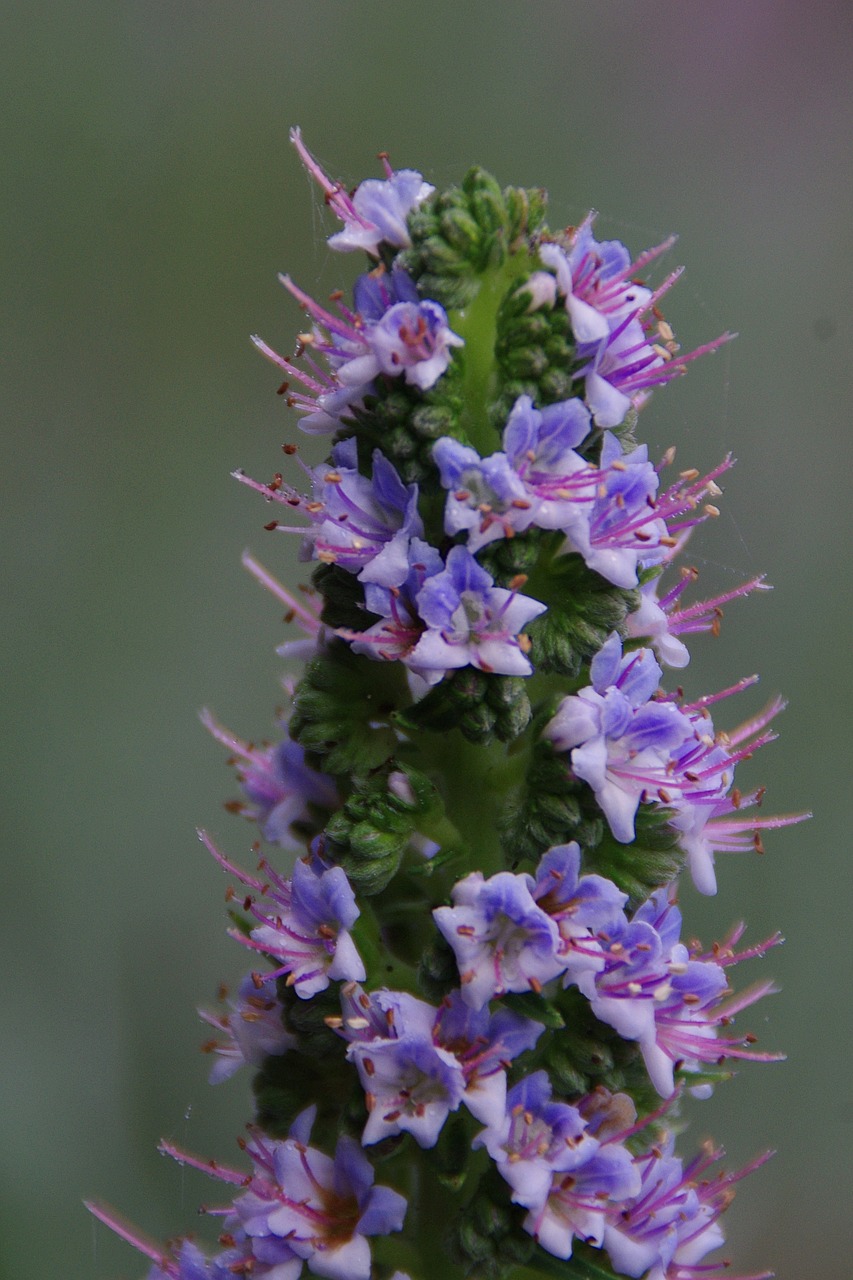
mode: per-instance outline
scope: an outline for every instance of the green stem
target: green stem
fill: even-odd
[[[529,273],[534,266],[530,253],[525,251],[508,255],[499,267],[489,269],[482,276],[477,294],[467,308],[449,312],[449,325],[466,343],[461,357],[464,369],[461,393],[462,406],[460,426],[470,444],[484,456],[493,452],[499,443],[499,437],[491,421],[490,408],[496,399],[497,369],[495,359],[498,311],[502,301],[514,283]]]

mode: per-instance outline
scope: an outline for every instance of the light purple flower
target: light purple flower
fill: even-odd
[[[717,1064],[726,1057],[772,1062],[777,1056],[750,1050],[753,1037],[720,1036],[719,1029],[728,1027],[734,1015],[775,989],[771,982],[760,983],[737,996],[730,996],[726,968],[744,959],[762,955],[780,941],[778,934],[739,954],[734,949],[744,930],[741,924],[708,954],[693,953],[680,941],[681,915],[665,888],[656,891],[606,947],[604,969],[578,984],[589,996],[595,1016],[615,1029],[622,1038],[638,1041],[652,1084],[663,1097],[671,1096],[675,1088],[674,1071],[699,1072],[703,1063]],[[702,1084],[691,1090],[702,1098],[711,1092],[710,1085]]]
[[[226,1037],[223,1041],[214,1040],[204,1045],[204,1051],[214,1053],[217,1057],[210,1071],[209,1082],[215,1084],[229,1078],[244,1064],[260,1067],[268,1056],[281,1056],[296,1045],[296,1038],[284,1029],[282,1018],[282,1007],[274,991],[259,989],[254,975],[249,974],[242,980],[236,998],[228,1001],[228,1012],[220,1013],[198,1010],[202,1019]]]
[[[462,999],[474,1009],[481,1009],[491,998],[511,992],[537,991],[566,968],[560,953],[561,940],[557,924],[535,901],[532,895],[534,880],[528,875],[500,872],[486,881],[480,872],[473,872],[456,884],[452,892],[454,906],[436,908],[433,913],[437,926],[455,953],[460,974]]]
[[[340,251],[363,250],[375,256],[383,244],[395,248],[407,248],[410,243],[406,222],[409,214],[433,192],[434,187],[424,181],[420,174],[412,170],[394,171],[383,155],[386,179],[365,179],[350,197],[342,183],[331,180],[304,145],[298,127],[290,131],[290,138],[307,170],[322,189],[327,204],[344,224],[344,229],[328,238],[329,247]]]
[[[443,437],[433,447],[433,458],[439,468],[442,484],[448,491],[445,513],[445,531],[452,536],[466,530],[468,550],[475,552],[492,541],[524,531],[534,522],[537,507],[528,495],[525,485],[513,469],[505,453],[497,453],[483,459],[471,448],[450,437]]]
[[[688,717],[670,701],[649,702],[659,683],[661,671],[650,649],[641,649],[622,656],[622,644],[617,634],[613,632],[591,663],[592,685],[564,699],[543,732],[558,750],[570,750],[573,773],[590,784],[616,839],[626,844],[634,838],[634,817],[642,799],[653,799],[667,776],[667,766],[678,746],[695,742],[694,726]]]
[[[560,936],[560,952],[565,968],[564,982],[578,981],[585,972],[597,972],[604,967],[604,955],[599,935],[605,936],[620,928],[624,921],[623,909],[628,898],[612,881],[595,874],[580,875],[580,849],[576,841],[565,845],[554,846],[543,855],[536,870],[533,897],[539,907],[556,922]]]
[[[501,1007],[492,1015],[486,1007],[476,1010],[466,1003],[460,991],[454,990],[443,1001],[438,1011],[432,1033],[434,1042],[454,1055],[462,1068],[465,1082],[464,1103],[477,1119],[489,1126],[499,1123],[504,1117],[506,1105],[506,1068],[508,1063],[527,1050],[532,1049],[544,1029],[541,1024]]]
[[[696,1189],[685,1175],[681,1159],[674,1155],[674,1138],[669,1132],[648,1152],[634,1161],[642,1179],[639,1193],[618,1206],[611,1206],[602,1244],[617,1272],[632,1277],[646,1276],[654,1268],[663,1276],[675,1254],[681,1236],[691,1230],[700,1212],[700,1201]]]
[[[256,1130],[244,1147],[254,1166],[249,1175],[215,1161],[205,1162],[163,1142],[161,1151],[241,1190],[230,1210],[216,1211],[225,1217],[226,1234],[250,1244],[249,1266],[244,1269],[266,1280],[297,1280],[306,1261],[310,1272],[334,1280],[370,1280],[371,1252],[367,1237],[401,1230],[406,1210],[406,1198],[387,1186],[374,1186],[375,1171],[354,1139],[340,1137],[334,1159],[308,1144],[316,1107],[299,1114],[291,1129],[291,1136],[283,1141],[272,1141]],[[210,1272],[210,1280],[219,1280],[220,1271]],[[200,1271],[198,1280],[208,1280],[208,1272]],[[192,1272],[178,1280],[196,1280]]]
[[[529,1209],[541,1210],[550,1195],[554,1175],[577,1169],[588,1161],[598,1151],[600,1143],[589,1133],[579,1110],[565,1103],[552,1100],[550,1082],[546,1071],[538,1071],[524,1078],[507,1093],[505,1112],[498,1122],[480,1133],[474,1141],[474,1147],[485,1146],[500,1172],[512,1189],[512,1200]]]
[[[312,331],[301,335],[296,358],[305,358],[305,368],[281,356],[256,335],[251,338],[257,349],[288,376],[282,389],[289,405],[304,414],[299,427],[308,434],[324,434],[338,429],[361,404],[380,374],[391,377],[403,376],[406,383],[428,391],[447,369],[453,348],[463,345],[463,340],[450,330],[444,308],[430,299],[421,299],[412,280],[400,267],[388,272],[381,267],[359,278],[354,288],[355,311],[336,299],[337,313],[321,306],[284,274],[279,280],[307,312],[312,322]],[[295,380],[303,390],[292,390],[289,380]]]
[[[409,549],[412,539],[422,537],[423,528],[417,505],[418,485],[404,485],[393,466],[378,449],[374,451],[371,478],[358,471],[356,441],[352,437],[334,446],[331,463],[307,470],[313,491],[309,498],[277,477],[274,485],[266,485],[235,472],[236,477],[268,499],[287,507],[289,515],[297,513],[308,519],[308,526],[292,526],[273,521],[266,527],[299,534],[303,539],[301,558],[339,565],[366,583],[374,582],[390,588],[402,584],[409,571]]]
[[[654,388],[685,372],[688,362],[716,350],[733,336],[727,333],[687,354],[681,355],[670,328],[659,316],[656,304],[680,276],[680,270],[671,273],[654,292],[637,282],[635,273],[672,245],[672,238],[643,254],[632,264],[627,250],[618,241],[596,242],[591,234],[591,216],[569,236],[566,246],[550,242],[540,247],[540,260],[555,272],[557,292],[564,296],[582,363],[577,375],[585,380],[585,397],[597,426],[605,429],[619,426],[632,408],[640,409]]]
[[[352,889],[342,867],[327,867],[316,854],[309,860],[297,860],[290,880],[280,876],[264,858],[259,867],[266,877],[264,881],[238,868],[219,851],[203,832],[200,837],[221,866],[251,891],[243,902],[243,908],[260,923],[248,935],[233,929],[230,935],[244,945],[271,958],[277,966],[271,971],[253,975],[258,989],[282,975],[300,998],[306,999],[327,988],[331,980],[360,981],[367,975],[349,931],[360,914]]]
[[[427,627],[411,653],[410,664],[431,683],[443,677],[447,671],[471,665],[485,672],[521,676],[531,675],[532,667],[524,653],[529,646],[523,634],[523,627],[546,610],[545,605],[516,591],[495,587],[492,578],[464,547],[456,546],[449,551],[444,570],[427,578],[417,595],[417,610]]]
[[[434,1031],[439,1011],[407,993],[381,990],[368,995],[355,985],[343,988],[341,1024],[336,1029],[349,1043],[346,1057],[356,1065],[365,1095],[369,1115],[361,1140],[367,1146],[402,1132],[409,1132],[424,1149],[434,1146],[449,1113],[457,1109],[466,1090],[466,1075],[454,1052],[442,1046]]]
[[[288,737],[273,746],[256,747],[244,741],[216,722],[212,715],[206,711],[201,714],[202,722],[216,740],[229,749],[248,803],[228,805],[230,811],[239,813],[258,824],[264,839],[289,851],[303,851],[305,842],[294,830],[294,824],[310,821],[311,806],[333,811],[339,803],[337,787],[331,778],[307,765],[302,747]]]
[[[633,263],[627,249],[618,241],[597,242],[592,235],[593,214],[591,214],[570,234],[565,248],[553,242],[540,246],[540,259],[555,272],[558,292],[563,295],[576,340],[580,345],[601,341],[626,316],[636,314],[647,306],[652,296],[650,290],[636,282],[637,272],[673,245],[674,236],[645,253]]]

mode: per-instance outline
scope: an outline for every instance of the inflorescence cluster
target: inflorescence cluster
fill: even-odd
[[[163,1144],[163,1151],[226,1185],[218,1245],[211,1252],[189,1237],[156,1246],[100,1204],[92,1210],[152,1260],[149,1280],[294,1280],[304,1272],[339,1280],[554,1276],[705,1280],[722,1274],[720,1216],[744,1172],[721,1172],[718,1149],[683,1159],[674,1148],[680,1094],[707,1097],[737,1059],[771,1059],[734,1020],[774,988],[769,980],[734,990],[730,970],[772,948],[779,936],[741,947],[742,925],[708,949],[684,939],[676,894],[682,868],[704,895],[716,892],[715,855],[761,848],[761,832],[804,816],[758,817],[763,792],[738,789],[736,767],[772,738],[779,699],[735,727],[717,728],[711,714],[754,679],[692,701],[662,688],[663,668],[684,668],[690,634],[718,630],[723,604],[766,587],[758,577],[710,600],[686,601],[698,573],[682,559],[693,529],[714,514],[729,456],[707,476],[652,461],[633,433],[648,396],[731,335],[683,355],[659,307],[678,271],[653,289],[639,278],[672,243],[667,241],[634,260],[620,242],[596,240],[592,218],[556,234],[545,227],[543,192],[500,187],[481,169],[440,193],[413,171],[391,169],[348,193],[323,172],[294,130],[295,149],[342,225],[328,245],[369,256],[348,304],[340,292],[322,306],[285,275],[281,281],[309,318],[291,359],[254,340],[287,377],[280,390],[306,433],[333,437],[327,462],[309,466],[286,444],[287,467],[267,482],[236,476],[270,503],[268,529],[297,534],[313,583],[294,595],[248,554],[244,563],[304,633],[280,650],[292,668],[278,741],[256,747],[204,715],[206,726],[229,751],[244,794],[228,807],[257,824],[259,864],[246,871],[201,833],[227,877],[232,932],[254,967],[217,1012],[206,1012],[214,1084],[248,1064],[255,1072],[256,1113],[236,1169]]]

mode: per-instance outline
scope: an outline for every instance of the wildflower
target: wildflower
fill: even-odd
[[[499,1123],[483,1131],[475,1140],[474,1146],[484,1146],[513,1191],[512,1200],[528,1208],[541,1209],[550,1194],[554,1174],[576,1169],[586,1163],[599,1148],[599,1142],[590,1134],[578,1108],[552,1099],[550,1082],[546,1071],[538,1071],[524,1078],[507,1093],[505,1112]]]
[[[433,1007],[407,994],[381,991],[367,995],[358,988],[346,987],[342,996],[343,1016],[339,1027],[333,1024],[350,1043],[346,1056],[355,1063],[366,1097],[368,1119],[361,1140],[367,1146],[399,1133],[408,1131],[424,1149],[434,1146],[448,1114],[458,1108],[466,1088],[464,1072],[454,1053],[442,1046],[433,1035],[437,1013]]]
[[[260,922],[247,936],[239,931],[232,931],[232,936],[244,945],[270,957],[277,965],[271,972],[254,975],[257,988],[283,975],[301,999],[307,999],[326,988],[331,980],[360,981],[365,977],[365,970],[349,931],[360,913],[345,873],[341,867],[326,867],[316,855],[311,861],[297,860],[290,880],[280,876],[264,859],[260,865],[267,878],[264,882],[239,869],[222,855],[206,836],[202,839],[221,866],[252,891],[243,903],[244,909]]]
[[[605,948],[605,963],[601,971],[578,985],[590,995],[594,1015],[614,1028],[621,1037],[638,1042],[653,1085],[664,1098],[675,1092],[674,1068],[689,1072],[701,1071],[701,1063],[720,1063],[727,1057],[765,1061],[775,1060],[775,1055],[755,1052],[748,1047],[755,1037],[719,1036],[719,1028],[728,1027],[734,1014],[775,990],[771,982],[761,983],[736,997],[730,997],[725,969],[748,957],[762,955],[780,940],[777,935],[740,954],[732,949],[744,931],[740,925],[708,954],[693,954],[680,942],[681,916],[666,887],[655,892]],[[711,1086],[702,1084],[692,1090],[698,1096],[708,1096]]]
[[[249,974],[242,980],[236,998],[228,1001],[229,1009],[222,1014],[199,1010],[202,1019],[226,1037],[223,1041],[213,1040],[204,1045],[204,1050],[215,1054],[217,1058],[210,1071],[209,1080],[211,1084],[219,1083],[232,1075],[244,1064],[260,1067],[267,1056],[279,1056],[296,1046],[296,1038],[284,1029],[282,1018],[282,1007],[274,992],[259,990],[254,975]]]
[[[544,854],[537,868],[532,895],[538,906],[556,922],[560,937],[559,951],[565,966],[564,982],[574,981],[587,970],[597,971],[604,967],[604,959],[600,937],[615,929],[619,929],[624,920],[623,910],[628,898],[610,880],[595,874],[580,875],[580,847],[575,841],[565,845],[553,847]]]
[[[659,577],[650,578],[641,585],[640,607],[626,618],[627,633],[630,637],[649,640],[660,661],[667,666],[679,669],[688,665],[690,654],[680,635],[702,632],[719,633],[723,605],[758,590],[763,591],[772,589],[762,576],[755,577],[726,592],[682,608],[676,607],[685,588],[697,579],[698,573],[694,568],[684,568],[678,583],[659,597],[658,592]],[[663,570],[670,563],[686,539],[681,537],[660,562]]]
[[[471,1113],[484,1124],[491,1125],[503,1118],[507,1098],[506,1069],[509,1063],[522,1053],[534,1047],[544,1029],[541,1024],[505,1008],[499,1008],[492,1015],[487,1008],[473,1009],[465,1000],[461,991],[453,990],[441,1003],[434,1024],[432,1034],[434,1042],[453,1054],[460,1064],[465,1082],[463,1101]]]
[[[376,256],[383,245],[402,249],[410,244],[406,223],[409,213],[424,201],[434,190],[415,170],[392,170],[386,157],[382,157],[386,173],[385,180],[367,179],[358,186],[351,197],[340,184],[333,182],[324,172],[302,142],[301,131],[295,127],[290,133],[290,138],[306,169],[322,189],[328,205],[344,224],[344,230],[331,236],[328,241],[330,247],[342,251],[363,250]]]
[[[234,1228],[251,1246],[253,1265],[248,1270],[270,1280],[297,1280],[304,1260],[313,1274],[335,1280],[370,1280],[371,1252],[368,1237],[401,1230],[406,1210],[406,1198],[387,1186],[375,1186],[375,1171],[355,1141],[343,1135],[338,1141],[334,1158],[307,1144],[316,1108],[310,1108],[298,1116],[291,1129],[291,1136],[283,1141],[269,1140],[256,1130],[243,1146],[253,1165],[250,1176],[213,1161],[206,1163],[164,1142],[161,1150],[217,1179],[243,1189],[225,1213],[225,1229]]]
[[[656,304],[682,273],[676,270],[654,293],[630,277],[673,244],[671,238],[631,263],[627,250],[617,241],[597,243],[591,235],[591,216],[570,237],[567,249],[551,242],[540,247],[541,261],[556,272],[557,291],[565,296],[581,363],[577,376],[585,380],[585,397],[598,428],[618,427],[632,408],[641,408],[652,389],[685,372],[688,362],[716,350],[734,336],[727,333],[685,355],[680,356],[670,328],[659,316]]]
[[[462,999],[474,1009],[481,1009],[492,997],[507,993],[538,990],[563,970],[564,964],[560,956],[560,936],[558,926],[535,901],[532,894],[535,884],[531,876],[500,872],[486,881],[481,872],[473,872],[456,884],[452,892],[453,907],[438,907],[432,912],[437,926],[455,953],[461,980]]]
[[[381,374],[390,377],[403,376],[405,383],[427,392],[447,370],[453,348],[463,345],[463,340],[449,329],[445,310],[435,301],[421,299],[413,282],[402,268],[395,267],[390,273],[379,267],[358,279],[354,288],[355,311],[350,309],[336,296],[337,314],[321,306],[284,274],[280,278],[283,285],[308,313],[313,325],[311,332],[301,335],[296,357],[306,356],[306,370],[281,356],[256,335],[252,340],[259,351],[305,389],[293,392],[288,381],[283,387],[289,405],[305,415],[299,426],[309,434],[323,434],[338,428],[374,389],[374,380]]]
[[[418,613],[427,626],[411,653],[411,666],[426,674],[427,681],[440,678],[449,670],[471,665],[484,672],[520,676],[531,675],[532,667],[525,653],[523,627],[546,610],[545,605],[514,590],[495,587],[492,578],[464,547],[455,546],[448,554],[444,570],[427,578],[417,595]]]
[[[278,744],[259,748],[244,741],[217,723],[211,714],[205,710],[200,718],[214,738],[229,749],[248,803],[229,804],[229,809],[257,823],[265,840],[291,851],[302,851],[304,843],[294,828],[311,820],[311,807],[332,811],[339,802],[337,787],[331,778],[307,765],[303,748],[287,736]]]
[[[614,632],[594,658],[590,668],[593,684],[564,699],[544,732],[558,750],[570,750],[573,773],[590,784],[617,840],[627,843],[634,838],[634,817],[642,798],[656,795],[651,781],[666,773],[666,766],[675,749],[696,737],[691,722],[673,702],[650,702],[662,673],[650,649],[641,649],[622,656],[621,640]]]

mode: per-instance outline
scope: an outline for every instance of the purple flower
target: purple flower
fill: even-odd
[[[635,1162],[641,1178],[640,1191],[626,1202],[611,1208],[604,1234],[603,1244],[617,1272],[632,1277],[646,1276],[655,1267],[660,1275],[664,1275],[676,1252],[680,1236],[688,1234],[700,1213],[700,1201],[696,1190],[684,1173],[682,1161],[674,1155],[674,1139],[668,1132],[662,1141]]]
[[[311,806],[332,810],[339,804],[337,787],[331,778],[307,765],[302,747],[287,737],[274,746],[257,747],[244,741],[217,723],[211,714],[205,711],[201,715],[202,722],[214,738],[228,748],[249,804],[229,804],[229,809],[257,822],[265,839],[289,851],[302,851],[305,842],[293,833],[294,824],[309,820]]]
[[[407,572],[399,584],[388,586],[378,583],[367,583],[365,589],[365,607],[368,612],[378,615],[379,620],[363,631],[339,629],[337,635],[352,642],[354,651],[377,659],[402,661],[414,672],[434,684],[441,676],[420,667],[414,657],[415,648],[427,627],[418,610],[418,596],[426,581],[443,570],[445,564],[438,551],[418,537],[412,537],[407,552]]]
[[[679,636],[701,632],[719,633],[723,605],[758,590],[763,591],[772,589],[762,576],[755,577],[726,592],[683,608],[677,607],[683,592],[698,576],[698,570],[692,567],[683,569],[679,581],[662,596],[658,596],[659,578],[652,578],[641,585],[641,601],[639,609],[626,618],[627,633],[633,638],[649,640],[663,665],[679,669],[689,664],[689,652]],[[686,544],[689,529],[659,562],[664,572]]]
[[[590,784],[617,840],[627,843],[634,839],[634,817],[642,798],[651,799],[667,777],[667,766],[675,750],[683,744],[696,741],[694,728],[688,717],[671,702],[649,702],[659,683],[661,671],[650,649],[641,649],[622,656],[622,644],[617,634],[613,632],[591,663],[592,685],[564,699],[544,732],[558,750],[570,750],[573,773]]]
[[[328,238],[329,246],[340,251],[363,250],[377,257],[381,245],[397,248],[409,247],[410,243],[406,222],[409,214],[435,190],[414,170],[392,170],[386,156],[382,157],[386,174],[385,180],[369,179],[362,181],[351,197],[340,182],[332,182],[302,142],[300,129],[295,128],[290,131],[290,138],[307,170],[322,189],[327,204],[344,224],[344,229]]]
[[[739,1171],[728,1175],[722,1171],[709,1178],[706,1171],[724,1155],[709,1145],[686,1166],[673,1154],[673,1141],[669,1134],[662,1143],[636,1160],[643,1180],[639,1193],[624,1204],[610,1209],[603,1243],[613,1265],[622,1274],[654,1280],[708,1280],[732,1274],[728,1260],[710,1264],[702,1260],[725,1242],[718,1220],[733,1196],[733,1184],[759,1167],[769,1156],[761,1156]],[[770,1280],[771,1273],[765,1272],[739,1280]]]
[[[558,292],[563,295],[576,341],[581,345],[600,341],[627,316],[634,315],[649,304],[652,294],[634,278],[639,270],[673,245],[673,236],[632,263],[627,249],[618,241],[597,242],[592,235],[593,217],[591,213],[570,236],[566,249],[555,243],[541,245],[540,252],[541,261],[555,272]]]
[[[580,875],[580,849],[576,841],[549,849],[542,857],[536,871],[533,897],[539,907],[555,921],[560,935],[560,952],[565,968],[565,982],[577,981],[580,975],[588,971],[597,972],[604,966],[604,954],[598,935],[606,936],[624,923],[623,909],[627,901],[627,895],[608,879],[595,874]]]
[[[258,988],[254,975],[247,975],[241,982],[236,999],[228,1001],[228,1011],[222,1014],[199,1010],[201,1018],[226,1036],[224,1041],[213,1040],[204,1045],[204,1051],[216,1054],[217,1058],[210,1071],[209,1080],[212,1085],[231,1077],[243,1064],[260,1067],[267,1056],[280,1056],[296,1045],[296,1038],[285,1030],[282,1021],[282,1007],[275,994]]]
[[[473,449],[463,445],[450,436],[439,440],[433,448],[433,457],[440,471],[442,484],[448,491],[445,514],[445,531],[452,536],[462,531],[468,532],[467,546],[472,553],[493,541],[526,530],[534,521],[537,507],[528,495],[525,485],[511,466],[505,453],[497,453],[483,460]]]
[[[603,1239],[608,1208],[637,1193],[639,1186],[639,1177],[628,1149],[614,1142],[606,1142],[585,1163],[570,1172],[554,1175],[549,1195],[541,1209],[529,1211],[523,1225],[542,1247],[555,1256],[564,1259],[571,1257],[574,1237],[599,1248]]]
[[[360,294],[356,285],[356,305],[368,325],[364,335],[377,366],[370,379],[380,372],[392,377],[403,374],[406,382],[426,392],[435,384],[450,364],[452,348],[464,345],[464,341],[449,329],[446,312],[439,304],[429,300],[421,301],[414,283],[401,269],[395,269],[390,276],[397,302],[380,310],[384,298],[375,307],[375,318],[370,324],[371,314],[364,301],[364,291]],[[360,278],[378,292],[384,282],[369,276]]]
[[[328,987],[331,980],[362,981],[366,971],[349,932],[360,913],[346,875],[341,867],[326,867],[316,855],[311,861],[297,860],[290,880],[282,877],[263,859],[260,866],[266,880],[255,878],[237,867],[220,853],[205,834],[200,837],[221,866],[252,891],[243,903],[243,908],[260,922],[248,936],[234,929],[230,935],[244,945],[273,959],[277,967],[267,973],[253,975],[258,990],[277,977],[285,975],[299,997],[305,1000]]]
[[[512,1200],[529,1209],[541,1210],[550,1195],[554,1175],[576,1169],[586,1163],[599,1148],[599,1143],[587,1130],[587,1125],[576,1107],[552,1100],[550,1082],[546,1071],[538,1071],[524,1078],[507,1093],[505,1112],[498,1123],[484,1130],[474,1141],[474,1146],[484,1146],[513,1191]]]
[[[237,472],[235,477],[267,498],[307,517],[308,527],[283,525],[274,520],[267,527],[300,534],[303,538],[302,558],[340,565],[366,583],[374,582],[390,588],[402,584],[409,570],[409,548],[411,540],[422,536],[423,528],[417,505],[418,485],[404,485],[393,466],[378,449],[374,451],[372,478],[358,472],[356,442],[352,438],[338,443],[332,451],[332,464],[306,470],[311,479],[312,497],[306,497],[277,477],[273,485],[264,485]]]
[[[596,242],[591,234],[591,216],[569,236],[566,247],[553,243],[540,247],[541,261],[556,273],[556,291],[564,295],[582,365],[577,376],[585,379],[585,396],[597,426],[605,429],[619,426],[632,408],[641,409],[652,389],[685,372],[688,362],[716,350],[733,336],[728,333],[683,356],[667,323],[658,317],[657,302],[679,277],[680,271],[673,272],[654,293],[636,281],[635,274],[674,242],[670,239],[631,262],[627,250],[618,242]]]
[[[272,1141],[256,1130],[244,1147],[254,1165],[250,1175],[213,1161],[204,1162],[164,1142],[160,1150],[216,1179],[241,1189],[230,1210],[213,1211],[224,1214],[226,1233],[250,1246],[249,1264],[242,1269],[267,1280],[297,1280],[306,1261],[310,1272],[334,1280],[371,1280],[371,1252],[367,1237],[401,1230],[406,1210],[406,1198],[387,1186],[374,1186],[375,1171],[356,1141],[344,1136],[339,1139],[334,1159],[308,1144],[316,1107],[299,1114],[286,1141]],[[207,1280],[208,1274],[202,1270],[198,1280]],[[179,1280],[197,1280],[192,1273]],[[210,1276],[219,1280],[219,1271]]]
[[[497,539],[512,536],[534,525],[544,528],[568,528],[576,517],[575,504],[591,501],[598,473],[573,450],[590,431],[589,414],[579,400],[568,400],[536,410],[529,396],[521,396],[514,404],[503,435],[504,450],[482,460],[474,450],[448,436],[438,441],[432,452],[447,491],[445,530],[452,535],[464,530],[468,533],[468,548],[473,552]]]
[[[560,953],[560,934],[556,923],[535,901],[531,893],[535,886],[532,876],[501,872],[486,881],[480,872],[473,872],[456,884],[452,892],[454,906],[437,908],[432,912],[438,928],[454,951],[460,975],[463,1000],[474,1009],[480,1009],[493,997],[512,992],[536,991],[564,970],[565,965]]]
[[[763,954],[780,940],[776,935],[755,947],[737,954],[733,948],[744,932],[742,924],[708,954],[691,953],[680,940],[681,915],[665,887],[655,892],[605,949],[605,966],[600,972],[577,983],[589,997],[595,1016],[615,1029],[625,1039],[638,1041],[653,1085],[662,1096],[670,1097],[675,1089],[674,1074],[676,1067],[686,1072],[699,1071],[703,1062],[717,1064],[726,1057],[771,1061],[775,1055],[754,1052],[749,1047],[754,1037],[719,1036],[719,1028],[728,1026],[735,1014],[774,990],[772,982],[761,983],[731,999],[725,969],[746,958]],[[708,1096],[711,1086],[699,1085],[692,1091],[698,1096]]]
[[[438,1010],[408,994],[382,990],[368,995],[355,985],[342,989],[342,1020],[335,1029],[350,1042],[346,1056],[355,1063],[365,1094],[369,1116],[361,1140],[367,1146],[401,1132],[409,1132],[424,1149],[434,1146],[448,1114],[458,1108],[467,1087],[464,1071],[454,1052],[442,1046],[434,1033]]]
[[[450,670],[472,665],[485,672],[521,676],[531,675],[532,668],[525,654],[528,644],[523,634],[524,626],[545,611],[546,606],[513,590],[495,587],[491,577],[464,547],[456,546],[449,551],[444,570],[425,579],[416,600],[419,615],[427,625],[411,654],[409,663],[432,684]]]
[[[454,1055],[461,1066],[465,1082],[464,1103],[475,1117],[483,1123],[491,1126],[503,1120],[506,1104],[506,1068],[508,1063],[525,1051],[533,1048],[544,1029],[541,1024],[500,1007],[493,1015],[485,1008],[476,1010],[466,1003],[461,992],[455,990],[444,999],[438,1011],[433,1030],[433,1039],[441,1047]]]
[[[457,1110],[466,1089],[462,1070],[454,1054],[434,1044],[431,1038],[402,1032],[393,1038],[372,1041],[366,1045],[356,1042],[348,1049],[348,1057],[355,1062],[366,1097],[369,1116],[362,1137],[363,1144],[370,1145],[401,1132],[409,1132],[423,1149],[434,1146],[449,1112]]]
[[[359,278],[354,289],[355,312],[336,300],[337,314],[321,306],[284,274],[279,279],[306,311],[314,324],[311,332],[301,335],[296,357],[306,356],[307,370],[281,356],[255,335],[252,340],[259,351],[305,389],[294,392],[286,382],[287,403],[305,415],[299,426],[309,434],[324,434],[337,429],[372,390],[374,381],[381,374],[391,377],[403,376],[406,383],[425,391],[433,387],[449,365],[452,348],[463,345],[463,340],[449,329],[445,311],[437,302],[421,299],[412,280],[400,267],[388,272],[381,267]]]
[[[253,1242],[267,1240],[286,1245],[314,1274],[336,1280],[369,1280],[371,1272],[371,1252],[367,1237],[401,1230],[406,1209],[406,1198],[386,1186],[374,1186],[375,1171],[356,1141],[345,1136],[339,1139],[334,1159],[293,1136],[283,1142],[269,1142],[257,1136],[248,1149],[257,1169],[249,1191],[234,1202],[234,1215]]]

